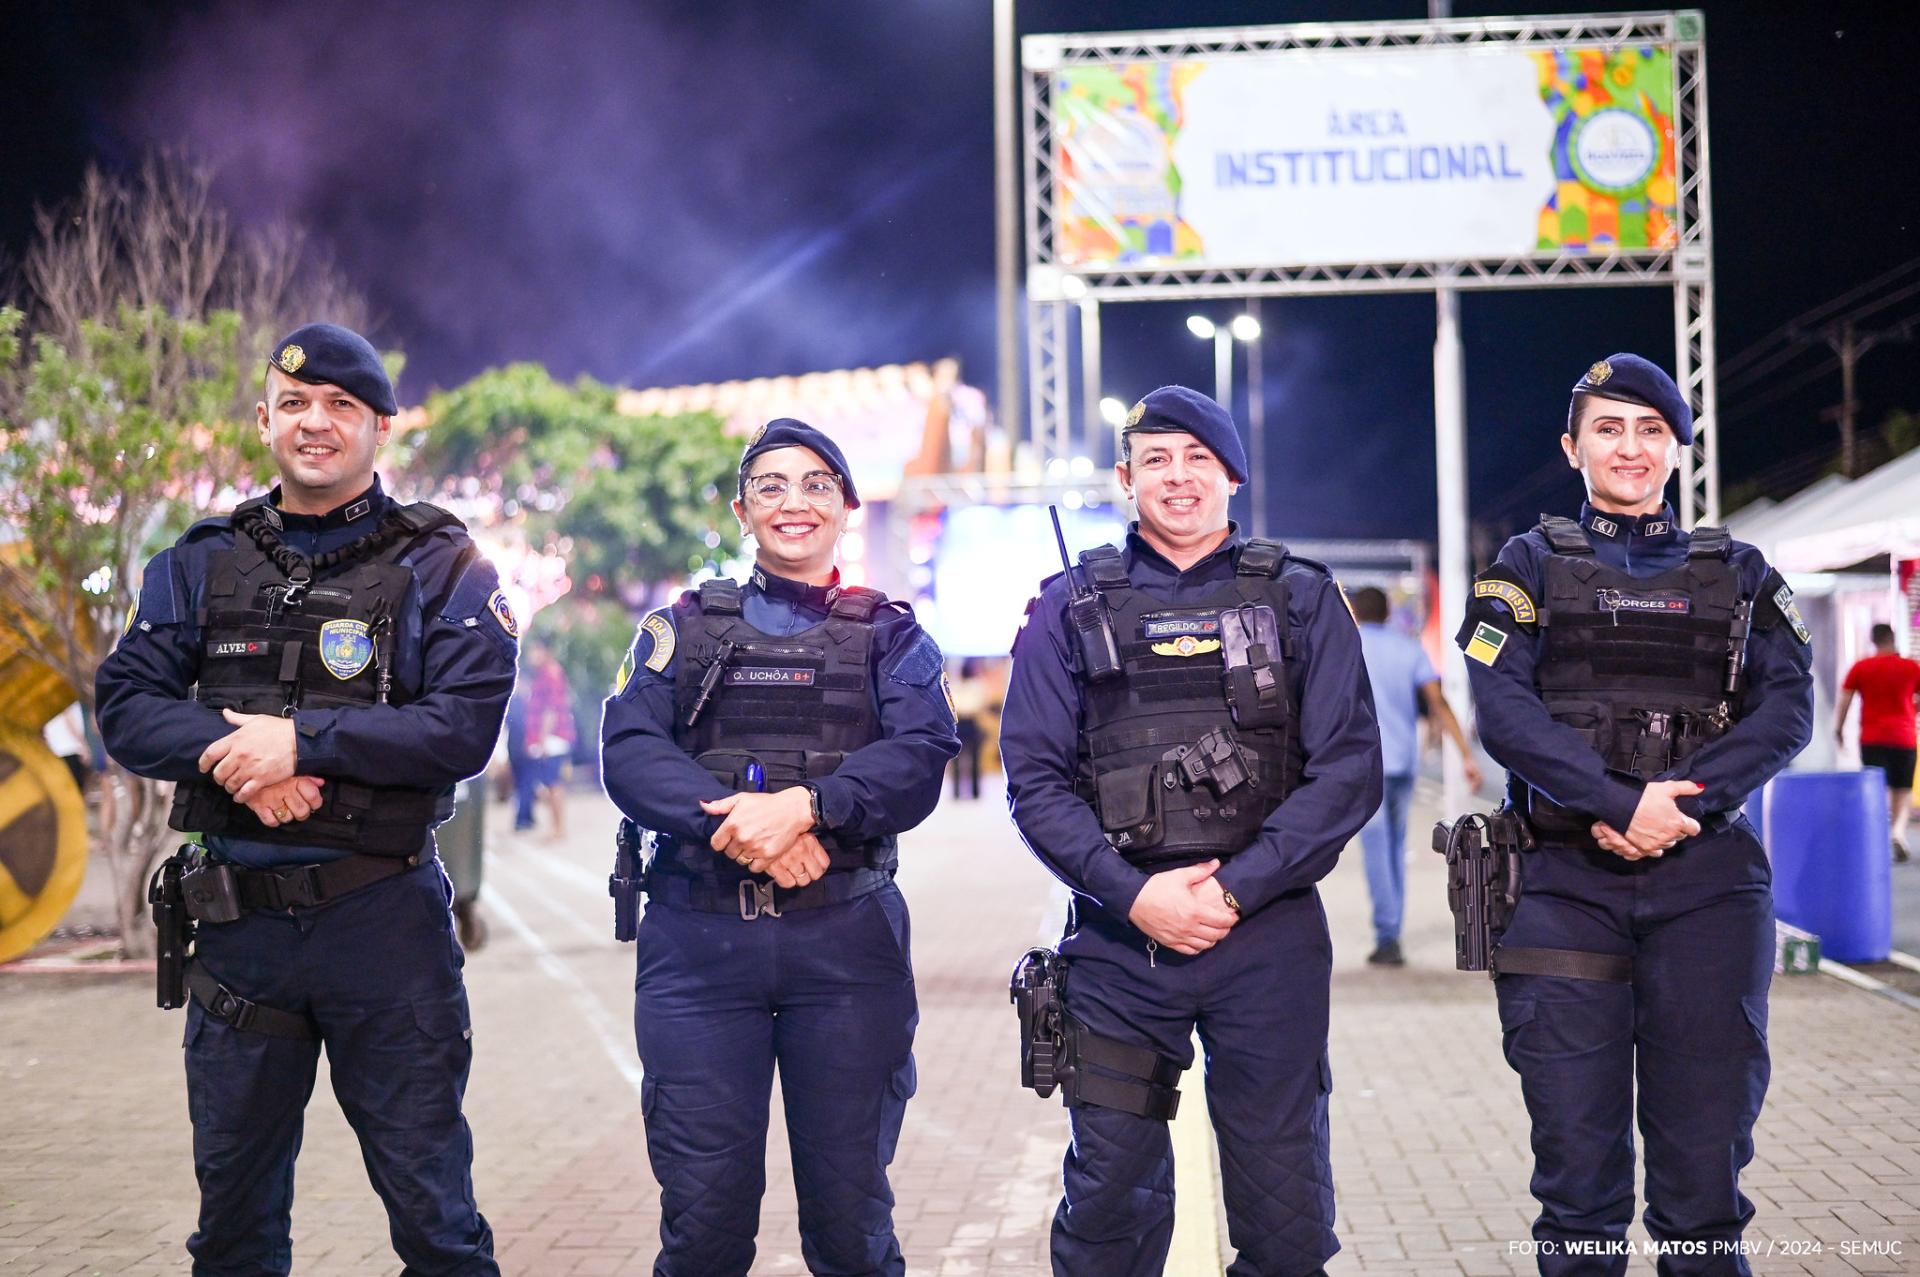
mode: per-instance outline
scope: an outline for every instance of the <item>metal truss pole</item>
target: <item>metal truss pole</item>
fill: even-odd
[[[1082,439],[1079,451],[1090,457],[1095,455],[1103,427],[1100,405],[1103,389],[1100,313],[1099,301],[1089,297],[1078,302],[1082,384]]]
[[[1020,369],[1019,210],[1017,163],[1017,122],[1015,116],[1015,0],[994,0],[994,96],[996,227],[998,416],[1011,446],[1021,439]]]
[[[1711,246],[1711,216],[1706,87],[1706,56],[1695,18],[1683,14],[1682,40],[1674,46],[1677,206],[1680,241],[1674,266],[1676,380],[1695,415],[1695,445],[1683,454],[1679,516],[1684,527],[1718,523],[1722,513],[1720,500],[1717,395],[1717,365]]]
[[[1467,471],[1465,446],[1464,363],[1459,334],[1459,294],[1444,284],[1436,289],[1436,338],[1433,350],[1438,517],[1437,554],[1438,604],[1444,634],[1464,615],[1471,569],[1467,513]],[[1444,644],[1443,689],[1450,703],[1464,711],[1470,707],[1463,656],[1453,643]],[[1464,811],[1473,799],[1465,784],[1463,761],[1450,751],[1442,751],[1446,811]]]
[[[1029,400],[1031,435],[1040,464],[1068,455],[1071,435],[1069,408],[1069,346],[1072,331],[1068,317],[1069,303],[1056,300],[1033,300],[1028,304],[1029,355]]]

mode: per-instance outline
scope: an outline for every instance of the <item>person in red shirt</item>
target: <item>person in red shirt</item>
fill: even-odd
[[[1916,710],[1920,703],[1920,663],[1898,655],[1893,627],[1876,623],[1870,634],[1876,653],[1855,663],[1844,678],[1836,719],[1836,738],[1844,745],[1845,724],[1856,692],[1861,700],[1860,752],[1864,767],[1881,767],[1886,772],[1889,795],[1892,846],[1896,862],[1909,859],[1906,838],[1912,785],[1916,766]]]

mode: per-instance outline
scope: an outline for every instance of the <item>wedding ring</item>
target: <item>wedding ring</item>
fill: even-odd
[[[282,807],[275,809],[273,813],[277,820],[283,821],[287,821],[291,815],[287,808]]]

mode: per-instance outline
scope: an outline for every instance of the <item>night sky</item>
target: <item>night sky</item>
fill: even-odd
[[[1,245],[16,259],[31,232],[34,205],[68,198],[88,160],[126,168],[152,147],[181,147],[218,165],[218,193],[243,220],[287,219],[308,229],[373,300],[377,343],[406,351],[405,400],[519,358],[630,385],[673,384],[959,355],[966,379],[995,394],[991,6],[988,0],[589,0],[533,5],[504,0],[125,3],[28,0],[0,15]],[[1919,33],[1904,4],[1707,4],[1707,35],[1720,352],[1723,362],[1818,303],[1919,256]],[[1430,296],[1264,301],[1273,508],[1281,535],[1433,536]],[[1508,530],[1579,498],[1572,478],[1553,469],[1568,387],[1594,358],[1625,348],[1672,363],[1670,289],[1591,289],[1462,298],[1475,518]],[[1814,375],[1823,351],[1722,396],[1724,482],[1797,470],[1836,437],[1817,414],[1839,398],[1839,374]],[[1023,33],[1425,16],[1425,5],[1019,0]],[[1168,380],[1211,386],[1211,348],[1185,332],[1186,313],[1236,314],[1222,303],[1105,306],[1107,392],[1127,401]],[[1865,424],[1920,401],[1920,347],[1885,345],[1859,364]],[[1871,326],[1920,316],[1919,294],[1874,315]],[[1460,16],[1501,12],[1496,6],[1457,3]]]

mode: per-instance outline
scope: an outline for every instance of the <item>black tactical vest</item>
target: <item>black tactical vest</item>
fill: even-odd
[[[1578,522],[1544,515],[1540,527],[1554,551],[1545,562],[1544,593],[1538,623],[1543,642],[1534,680],[1553,720],[1576,729],[1612,771],[1644,782],[1686,761],[1705,743],[1723,734],[1739,716],[1751,603],[1740,598],[1738,575],[1728,560],[1731,541],[1725,528],[1700,528],[1693,533],[1684,564],[1651,577],[1635,577],[1599,562]],[[1529,819],[1543,841],[1591,847],[1591,815],[1567,810],[1537,791],[1528,791]]]
[[[1301,781],[1305,758],[1298,739],[1299,710],[1288,674],[1288,588],[1280,574],[1287,551],[1277,542],[1254,538],[1241,547],[1234,579],[1200,602],[1171,606],[1132,585],[1119,550],[1107,545],[1080,554],[1081,569],[1106,605],[1124,669],[1116,679],[1084,680],[1079,794],[1093,805],[1111,844],[1131,863],[1145,869],[1232,855],[1249,846],[1267,817]],[[1232,624],[1251,634],[1258,609],[1268,609],[1279,650],[1263,642],[1243,651],[1225,641]]]
[[[234,544],[211,557],[203,604],[196,613],[203,646],[195,699],[209,706],[290,717],[296,710],[407,702],[408,696],[392,684],[396,624],[413,577],[398,561],[436,528],[462,526],[453,515],[428,503],[392,508],[368,536],[310,561],[281,541],[278,512],[261,498],[238,507],[233,516]],[[452,814],[451,793],[390,786],[369,786],[331,777],[323,787],[320,809],[305,820],[269,829],[210,778],[179,784],[168,822],[173,829],[276,844],[333,848],[406,857],[421,851],[429,830]]]
[[[742,619],[741,586],[730,579],[703,582],[676,617],[680,655],[676,673],[674,739],[681,748],[732,790],[776,792],[834,773],[848,753],[883,737],[871,668],[875,612],[886,600],[881,592],[857,587],[843,588],[833,600],[826,620],[792,636],[769,636]],[[816,835],[830,855],[830,870],[893,867],[896,839],[854,843],[823,831]],[[681,868],[731,881],[750,875],[705,846],[681,846],[664,837],[656,843],[662,855],[671,851]]]

